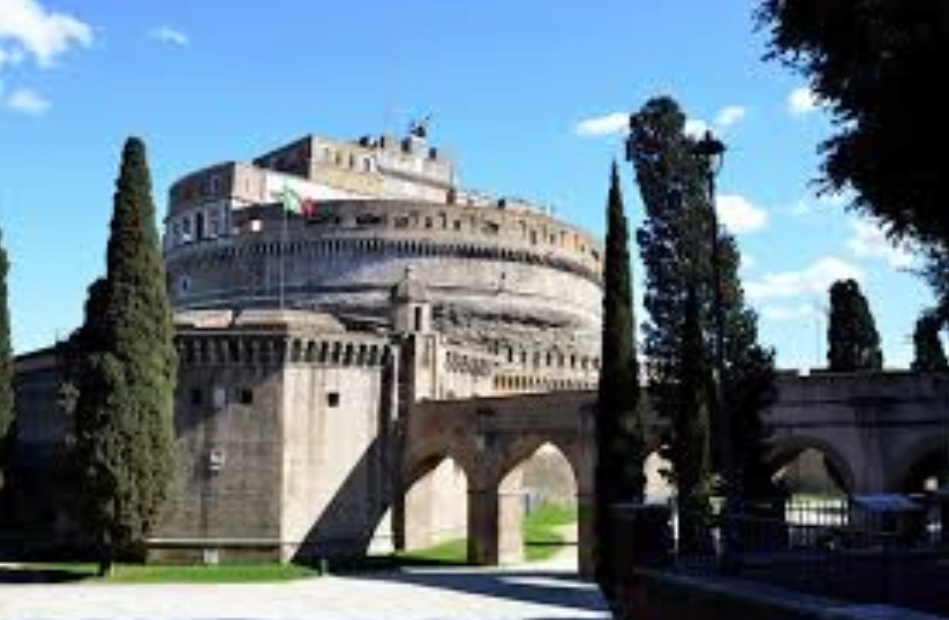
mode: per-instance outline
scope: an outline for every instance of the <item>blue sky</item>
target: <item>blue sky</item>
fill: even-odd
[[[202,0],[198,2],[143,0],[0,0],[0,225],[12,265],[9,287],[15,351],[25,352],[67,335],[80,321],[86,285],[104,270],[104,251],[119,151],[126,135],[140,135],[148,141],[157,208],[163,215],[168,185],[180,174],[220,160],[245,159],[308,132],[344,139],[385,131],[401,132],[412,118],[432,114],[431,139],[455,155],[464,185],[551,203],[560,216],[602,235],[609,162],[620,153],[625,115],[659,93],[674,96],[691,117],[691,128],[713,127],[730,149],[719,182],[721,218],[737,235],[746,260],[742,276],[751,302],[760,312],[762,339],[776,348],[780,367],[808,367],[824,361],[826,287],[839,276],[860,279],[882,335],[887,366],[906,366],[912,357],[911,335],[916,315],[933,301],[926,287],[911,273],[913,255],[888,245],[876,223],[845,212],[838,199],[817,199],[810,185],[820,165],[816,147],[832,128],[800,77],[778,65],[763,62],[764,38],[753,31],[753,1],[536,0],[532,1],[343,0]],[[636,224],[643,213],[630,169],[623,165],[627,209]]]

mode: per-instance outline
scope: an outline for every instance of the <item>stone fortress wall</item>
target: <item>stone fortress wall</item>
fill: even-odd
[[[184,176],[171,187],[163,241],[167,285],[174,308],[180,366],[175,403],[175,480],[168,506],[148,550],[157,560],[214,562],[234,559],[305,560],[388,548],[424,546],[459,536],[481,506],[469,503],[470,481],[451,456],[404,481],[409,422],[424,401],[462,402],[483,397],[557,391],[565,394],[595,387],[599,369],[602,249],[589,235],[523,200],[497,198],[460,188],[451,161],[415,134],[397,142],[387,137],[344,143],[308,136],[249,161],[215,165]],[[47,522],[57,522],[55,501],[44,499],[52,486],[53,450],[69,432],[69,421],[57,399],[59,350],[57,346],[38,356],[18,359],[18,415],[25,419],[19,449],[38,454],[27,503],[49,514]],[[306,211],[286,215],[277,198],[288,191],[296,194]]]
[[[229,162],[187,175],[171,186],[165,233],[165,261],[173,304],[177,309],[286,305],[386,321],[389,289],[409,270],[427,286],[435,327],[449,345],[472,350],[453,353],[445,368],[459,369],[472,355],[488,354],[498,361],[488,382],[491,394],[590,387],[598,370],[602,249],[588,234],[549,215],[548,209],[517,199],[493,197],[459,187],[452,162],[415,134],[398,141],[388,137],[345,143],[307,136],[247,162]],[[288,187],[305,202],[306,212],[285,214],[276,197]],[[472,392],[448,388],[455,396]]]
[[[175,405],[176,451],[174,486],[162,521],[150,545],[153,559],[207,561],[199,552],[285,561],[333,552],[333,548],[364,547],[372,542],[358,539],[378,528],[380,543],[387,544],[391,527],[385,514],[391,498],[392,451],[389,428],[394,417],[393,347],[386,337],[348,331],[329,315],[287,310],[248,310],[237,313],[229,311],[197,311],[176,316],[180,370]]]

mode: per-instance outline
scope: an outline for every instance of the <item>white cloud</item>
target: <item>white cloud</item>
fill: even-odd
[[[186,47],[190,45],[190,39],[188,35],[181,31],[167,26],[161,26],[150,31],[149,36],[161,42],[182,47]]]
[[[834,210],[841,211],[854,200],[854,194],[850,191],[844,191],[836,193],[823,193],[816,195],[808,195],[801,198],[794,204],[781,211],[795,217],[799,217],[822,213],[828,213]]]
[[[760,310],[760,315],[764,318],[771,321],[778,322],[800,320],[812,318],[819,316],[818,310],[812,304],[802,304],[794,306],[763,305]]]
[[[734,105],[723,107],[716,116],[715,123],[716,125],[723,130],[735,125],[744,119],[746,115],[746,109],[740,106]]]
[[[915,265],[917,258],[906,243],[895,244],[888,239],[884,231],[876,221],[862,219],[851,222],[852,235],[847,242],[847,246],[856,259],[882,259],[895,269],[906,269]]]
[[[757,300],[798,296],[804,294],[815,294],[824,295],[832,283],[841,279],[853,279],[859,281],[863,279],[863,272],[857,267],[836,257],[824,257],[801,271],[765,274],[761,279],[746,284],[745,290],[749,298]]]
[[[37,92],[27,88],[18,88],[11,93],[6,99],[4,103],[9,108],[16,111],[36,116],[45,113],[52,104]]]
[[[743,234],[753,232],[762,228],[766,225],[768,218],[767,210],[755,205],[746,198],[739,195],[717,195],[716,200],[716,211],[719,219],[726,228],[734,234]]]
[[[582,137],[601,137],[625,132],[629,126],[630,112],[614,112],[604,115],[583,119],[576,124],[574,130],[576,134]],[[723,107],[715,118],[714,125],[718,131],[723,131],[733,126],[745,118],[746,112],[745,108],[735,105]],[[708,131],[712,129],[712,125],[704,120],[695,118],[688,118],[685,123],[684,134],[694,138],[700,138]]]
[[[740,256],[740,268],[746,270],[753,269],[758,263],[757,258],[753,255],[746,252],[742,252]]]
[[[73,16],[45,9],[37,0],[1,0],[0,5],[0,47],[5,58],[12,58],[19,54],[29,53],[42,68],[51,66],[56,56],[76,46],[88,47],[92,42],[93,38],[92,28]]]
[[[625,131],[629,125],[629,114],[624,112],[615,112],[605,115],[584,119],[578,122],[575,127],[575,133],[580,136],[585,137],[600,137],[615,134]]]
[[[690,118],[686,120],[684,131],[685,134],[694,138],[701,138],[706,132],[710,130],[708,123],[700,119]]]
[[[792,91],[789,95],[787,101],[788,110],[791,115],[797,117],[802,117],[812,112],[818,108],[819,100],[810,88],[806,86],[802,86]]]

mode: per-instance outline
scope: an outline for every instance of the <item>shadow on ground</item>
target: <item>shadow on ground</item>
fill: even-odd
[[[433,570],[414,568],[382,572],[351,574],[348,578],[376,581],[387,581],[448,590],[497,598],[573,609],[588,612],[602,612],[604,619],[609,617],[608,609],[596,584],[578,579],[576,575],[567,572],[523,569],[499,570],[485,570],[468,568],[442,568]]]
[[[88,571],[79,569],[18,567],[0,567],[0,584],[43,584],[76,582],[91,578],[95,575]]]

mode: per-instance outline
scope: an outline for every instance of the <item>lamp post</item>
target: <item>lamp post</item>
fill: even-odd
[[[715,202],[716,192],[715,183],[724,161],[725,145],[713,136],[709,130],[694,146],[694,152],[703,162],[711,213],[711,260],[713,280],[714,338],[714,381],[716,414],[716,427],[721,465],[723,471],[724,503],[721,533],[721,559],[723,571],[732,572],[737,569],[734,529],[734,518],[739,497],[733,446],[733,432],[731,415],[727,408],[724,396],[725,340],[725,321],[720,259],[719,228]]]

